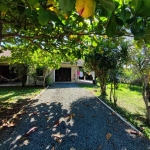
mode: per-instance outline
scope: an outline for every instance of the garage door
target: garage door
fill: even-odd
[[[67,82],[71,81],[71,68],[61,68],[57,70],[55,70],[55,82]]]

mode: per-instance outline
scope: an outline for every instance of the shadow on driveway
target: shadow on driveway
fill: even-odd
[[[13,130],[11,128],[10,134],[6,137],[4,137],[3,141],[0,146],[0,149],[5,150],[24,150],[28,149],[35,150],[100,150],[148,150],[150,147],[150,141],[141,136],[136,135],[129,132],[132,129],[121,120],[114,114],[109,110],[97,99],[93,96],[86,97],[82,96],[74,97],[74,101],[68,102],[70,101],[65,102],[63,96],[60,96],[59,91],[57,96],[56,94],[49,98],[48,97],[48,92],[51,92],[51,89],[47,89],[47,93],[43,93],[45,97],[42,96],[32,102],[26,110],[25,109],[26,113],[21,116],[18,126],[14,127]],[[26,133],[31,129],[33,129],[33,127],[37,127],[35,131],[31,132],[28,136]],[[78,88],[79,92],[77,93],[84,92],[82,88]],[[64,107],[64,105],[68,105],[68,107]],[[66,92],[72,92],[68,91],[69,87]]]

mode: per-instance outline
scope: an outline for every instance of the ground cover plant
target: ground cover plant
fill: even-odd
[[[117,106],[114,106],[113,101],[112,103],[109,99],[110,88],[110,84],[107,85],[107,96],[105,97],[101,96],[100,93],[100,89],[98,85],[84,84],[82,84],[78,85],[89,90],[93,91],[93,94],[98,97],[99,97],[107,104],[116,111],[123,117],[132,124],[139,130],[148,138],[150,139],[150,128],[147,123],[145,114],[146,114],[145,106],[144,102],[142,98],[142,89],[140,86],[136,86],[134,85],[130,87],[129,84],[119,84],[119,86],[116,92],[118,100],[117,102]]]

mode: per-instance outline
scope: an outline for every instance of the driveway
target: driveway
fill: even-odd
[[[1,141],[0,146],[0,150],[150,150],[150,141],[140,135],[137,135],[135,131],[127,124],[120,119],[115,113],[110,110],[95,97],[93,96],[92,92],[85,89],[81,88],[76,84],[54,84],[37,97],[37,99],[33,100],[31,104],[27,106],[23,115],[21,115],[18,125],[9,131],[9,136],[5,136]]]

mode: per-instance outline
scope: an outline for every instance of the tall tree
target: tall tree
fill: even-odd
[[[131,68],[135,74],[136,73],[142,80],[143,90],[142,92],[143,98],[146,108],[146,117],[149,124],[150,124],[150,110],[149,101],[147,93],[147,87],[150,82],[150,70],[149,72],[150,68],[150,48],[148,47],[143,43],[139,48],[137,45],[134,45],[130,51],[131,61]]]
[[[110,96],[110,101],[112,101],[112,95],[113,97],[114,105],[117,105],[117,101],[116,90],[118,87],[118,83],[120,79],[122,72],[123,69],[125,64],[127,63],[129,59],[128,52],[128,47],[126,42],[121,42],[119,48],[117,47],[116,49],[112,49],[111,54],[109,57],[110,57],[110,61],[111,65],[109,71],[109,77],[111,85]]]
[[[124,44],[120,43],[120,48],[117,47],[119,47],[118,42],[114,41],[110,39],[101,39],[101,42],[100,42],[96,44],[92,43],[92,47],[93,45],[95,45],[95,48],[90,48],[90,53],[86,54],[85,55],[85,65],[86,67],[91,69],[91,70],[95,71],[97,77],[100,83],[101,90],[101,94],[104,95],[106,95],[106,86],[108,75],[111,74],[111,78],[113,83],[115,84],[116,74],[116,73],[120,67],[123,67],[123,62],[124,64],[127,57],[127,48],[126,44],[122,43]],[[114,98],[115,100],[115,95]],[[120,41],[121,43],[121,40]],[[115,91],[114,92],[115,94]]]

